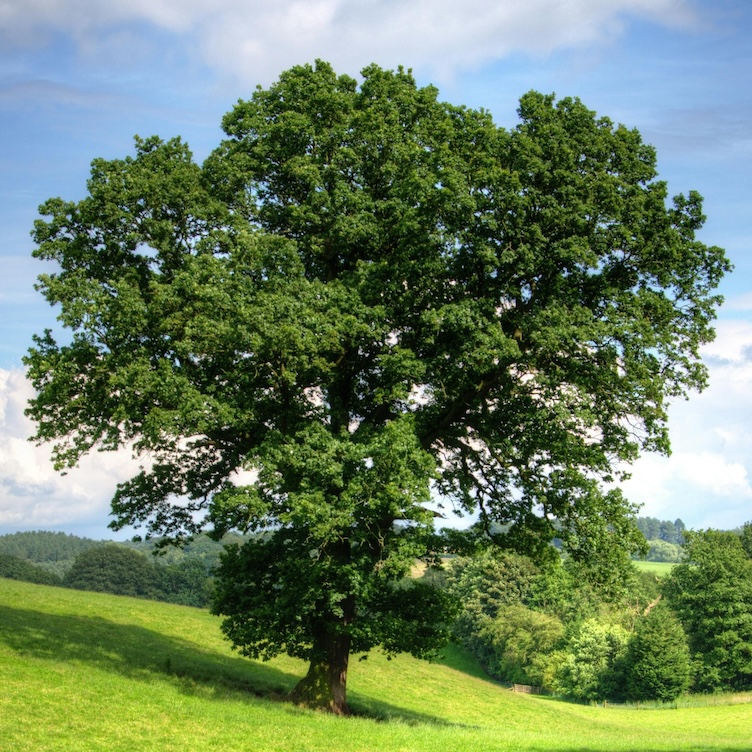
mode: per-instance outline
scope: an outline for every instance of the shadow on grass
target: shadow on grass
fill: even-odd
[[[218,699],[227,697],[283,700],[300,678],[264,663],[203,650],[195,644],[138,626],[115,623],[100,617],[49,614],[32,610],[0,606],[0,644],[5,644],[20,656],[76,663],[139,680],[149,681],[154,678],[171,680],[183,693]],[[408,710],[353,693],[350,698],[357,715],[368,716],[380,721],[394,720],[411,724],[447,725],[446,721],[437,717]],[[290,710],[297,710],[293,704],[286,704]]]
[[[0,606],[0,641],[22,656],[83,664],[131,678],[170,677],[183,680],[186,690],[192,684],[203,685],[207,688],[236,690],[266,696],[286,694],[298,678],[270,666],[202,650],[192,643],[138,626],[114,623],[100,617],[52,614]]]
[[[483,668],[477,659],[470,654],[470,652],[455,643],[449,643],[441,650],[441,654],[434,662],[440,664],[464,674],[481,680],[497,686],[508,686],[492,678]]]

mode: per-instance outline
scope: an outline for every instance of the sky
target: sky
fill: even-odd
[[[321,58],[354,77],[368,63],[411,68],[419,84],[436,84],[443,100],[489,110],[499,126],[514,127],[519,96],[531,89],[580,98],[590,109],[635,129],[657,149],[659,174],[673,194],[697,190],[704,196],[707,221],[699,237],[704,243],[724,247],[736,270],[721,284],[725,302],[718,314],[716,340],[702,350],[711,377],[707,390],[670,407],[671,457],[643,455],[623,489],[644,515],[683,521],[689,528],[734,528],[752,519],[752,63],[752,3],[745,0],[397,0],[0,0],[0,535],[21,530],[56,530],[96,538],[128,537],[108,530],[109,502],[117,482],[130,477],[137,464],[128,454],[95,453],[63,477],[53,470],[47,449],[27,441],[34,429],[22,412],[32,392],[21,363],[34,335],[55,324],[55,314],[33,287],[45,264],[33,259],[30,232],[41,202],[56,195],[70,201],[83,199],[93,158],[120,158],[133,153],[133,135],[183,136],[201,162],[221,140],[220,118],[240,99],[249,97],[257,85],[268,86],[286,68]]]

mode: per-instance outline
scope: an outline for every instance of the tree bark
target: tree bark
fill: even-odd
[[[346,694],[346,686],[351,640],[349,634],[338,634],[325,629],[315,635],[310,664],[307,674],[295,687],[289,695],[289,700],[310,708],[325,710],[334,714],[346,716],[350,714]]]

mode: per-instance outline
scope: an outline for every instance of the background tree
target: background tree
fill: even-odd
[[[562,662],[557,679],[557,689],[564,694],[576,699],[590,701],[623,699],[624,658],[629,640],[629,634],[621,625],[604,623],[594,619],[588,619],[581,626],[577,633],[569,642],[566,649],[566,657]]]
[[[520,100],[520,125],[510,132],[496,126],[488,113],[441,103],[434,87],[419,88],[408,72],[365,68],[361,84],[319,63],[292,69],[236,106],[222,121],[228,137],[200,168],[181,140],[137,139],[135,158],[94,161],[87,197],[77,203],[50,199],[35,226],[36,256],[57,263],[38,283],[73,340],[59,344],[50,332],[38,337],[25,362],[38,395],[29,403],[39,441],[54,441],[57,466],[70,467],[87,451],[129,445],[152,460],[139,475],[118,487],[113,500],[114,525],[146,524],[147,533],[181,537],[209,522],[219,534],[228,529],[266,533],[229,552],[219,573],[218,611],[226,616],[225,631],[242,650],[253,657],[285,652],[308,659],[311,669],[293,694],[299,700],[345,713],[348,654],[377,646],[423,654],[446,637],[446,602],[440,592],[403,580],[414,560],[436,555],[430,498],[478,515],[480,525],[498,544],[542,556],[557,535],[574,558],[598,560],[602,577],[642,540],[633,525],[634,507],[617,491],[601,487],[643,449],[667,451],[666,400],[705,385],[697,348],[713,337],[714,289],[729,266],[722,251],[694,239],[704,220],[697,193],[668,200],[665,183],[656,180],[655,155],[636,132],[597,117],[579,101],[529,93]],[[241,481],[240,470],[254,470],[254,482]]]
[[[452,559],[446,568],[445,585],[448,594],[461,604],[461,609],[452,629],[455,639],[469,648],[484,665],[488,666],[492,660],[493,649],[482,635],[485,626],[494,620],[503,608],[515,604],[524,604],[530,599],[538,574],[538,569],[529,558],[508,552],[486,551],[471,557],[459,557]]]
[[[535,609],[556,617],[566,624],[578,624],[586,619],[596,617],[604,600],[603,595],[593,583],[582,565],[568,557],[545,569],[534,582],[531,597],[528,602]]]
[[[144,555],[119,544],[109,544],[88,549],[77,557],[73,565],[64,578],[64,585],[77,589],[156,599],[159,593],[159,576],[153,562]]]
[[[679,518],[673,521],[667,520],[660,520],[654,517],[649,517],[637,516],[637,526],[649,542],[658,541],[658,540],[675,545],[681,545],[684,541],[684,532],[686,529],[684,522]],[[647,559],[651,560],[650,555]]]
[[[639,620],[630,639],[625,660],[626,686],[627,699],[637,701],[656,700],[670,703],[689,689],[692,672],[692,666],[687,639],[682,626],[665,605],[659,604]]]
[[[638,516],[637,519],[637,524],[647,541],[660,539],[660,528],[661,522],[658,518]]]
[[[665,592],[671,606],[676,613],[686,633],[696,666],[693,687],[705,691],[732,691],[752,688],[752,560],[747,556],[740,538],[736,533],[710,530],[686,533],[685,560],[674,567],[665,584]]]
[[[502,608],[493,620],[489,620],[482,626],[480,638],[490,647],[488,659],[485,665],[490,674],[505,681],[522,684],[550,687],[555,671],[551,663],[559,657],[554,653],[561,645],[564,635],[564,626],[558,618],[529,608],[520,603]]]
[[[61,532],[39,531],[25,531],[0,536],[0,553],[11,555],[36,564],[60,578],[69,570],[78,554],[92,547],[103,544],[102,542],[67,534]]]
[[[661,562],[667,562],[676,563],[681,561],[683,557],[683,550],[680,545],[671,543],[660,539],[648,541],[649,549],[646,557],[648,561]]]
[[[740,539],[744,550],[748,558],[752,559],[752,522],[746,522],[742,527],[740,531]]]
[[[156,568],[158,577],[159,599],[174,603],[198,607],[207,607],[211,604],[214,590],[213,585],[213,578],[200,558],[193,556],[172,563],[158,564]]]
[[[53,585],[61,585],[62,581],[57,575],[43,568],[17,556],[8,554],[0,553],[0,577],[19,580],[38,584]]]

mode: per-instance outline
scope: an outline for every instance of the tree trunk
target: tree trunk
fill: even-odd
[[[314,639],[311,661],[308,672],[290,693],[289,700],[313,709],[321,709],[339,715],[349,715],[346,694],[346,684],[351,640],[348,634],[334,634],[327,630],[322,630]]]

